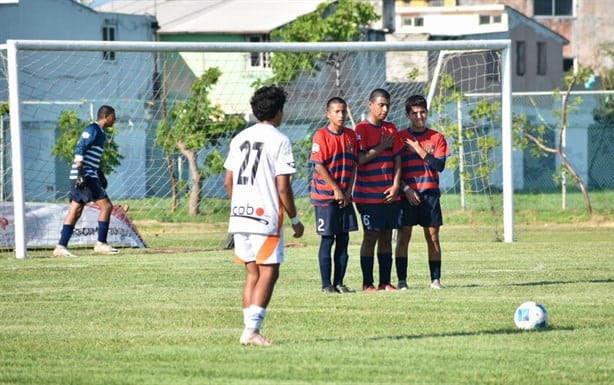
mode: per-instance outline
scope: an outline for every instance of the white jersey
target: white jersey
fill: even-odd
[[[283,209],[277,189],[276,176],[296,173],[295,164],[290,139],[271,125],[258,123],[241,132],[232,139],[228,156],[225,161],[224,168],[233,172],[233,185],[228,233],[247,233],[276,235],[280,233]]]

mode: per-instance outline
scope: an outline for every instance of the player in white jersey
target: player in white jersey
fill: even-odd
[[[294,231],[294,237],[301,237],[305,229],[297,215],[290,177],[296,172],[291,143],[287,136],[276,130],[283,118],[283,108],[286,101],[286,93],[281,87],[267,86],[257,90],[250,101],[253,113],[260,122],[240,132],[231,142],[229,153],[224,164],[226,170],[225,187],[231,199],[231,209],[228,232],[233,234],[236,257],[246,266],[246,277],[243,293],[243,311],[245,327],[239,342],[244,345],[270,346],[271,342],[264,338],[259,332],[279,274],[279,267],[283,260],[283,222],[284,210],[288,215]]]

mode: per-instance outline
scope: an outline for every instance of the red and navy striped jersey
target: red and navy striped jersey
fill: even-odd
[[[384,191],[392,186],[394,182],[394,157],[400,155],[403,149],[403,143],[400,139],[395,124],[385,121],[378,126],[373,125],[368,120],[364,120],[356,125],[355,130],[357,136],[359,151],[366,152],[375,147],[379,144],[383,135],[394,135],[393,147],[383,151],[376,157],[367,163],[358,165],[356,178],[353,195],[354,202],[362,204],[380,204],[384,203]]]
[[[407,146],[404,146],[402,157],[402,179],[404,183],[414,190],[418,191],[435,190],[439,190],[439,173],[431,169],[425,161],[420,156]],[[427,127],[424,132],[416,133],[409,128],[400,132],[399,135],[404,144],[406,138],[411,138],[419,142],[422,148],[429,154],[436,158],[445,160],[450,154],[448,146],[444,136],[439,132]]]
[[[358,152],[358,146],[355,132],[349,128],[343,128],[343,132],[337,133],[332,132],[327,127],[323,127],[314,134],[311,154],[310,159],[313,164],[319,164],[325,167],[342,191],[346,191],[352,188],[350,185],[354,168],[357,162]],[[311,204],[318,206],[335,203],[332,186],[326,183],[314,167],[310,190]]]

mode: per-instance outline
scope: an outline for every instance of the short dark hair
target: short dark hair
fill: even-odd
[[[390,102],[391,97],[389,93],[389,92],[384,89],[380,88],[376,88],[378,89],[375,89],[371,92],[369,97],[369,101],[373,101],[378,97],[382,97],[388,99]]]
[[[405,102],[405,110],[408,115],[411,111],[411,108],[417,106],[422,107],[426,110],[428,110],[427,105],[427,100],[421,95],[413,95],[409,97],[408,97]]]
[[[115,115],[115,111],[114,108],[108,105],[104,105],[100,107],[97,113],[97,119],[101,119],[104,118],[109,115]]]
[[[279,111],[282,111],[287,98],[287,95],[283,88],[276,86],[265,86],[256,90],[250,101],[251,107],[255,117],[260,121],[272,120]]]
[[[343,98],[339,97],[333,97],[327,101],[327,110],[329,109],[332,104],[342,104],[347,107],[347,103],[346,102]]]

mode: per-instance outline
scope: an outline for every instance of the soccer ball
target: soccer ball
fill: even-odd
[[[542,329],[548,327],[548,315],[547,311],[543,305],[535,302],[530,301],[522,304],[516,309],[514,316],[514,324],[520,329],[527,330]]]

